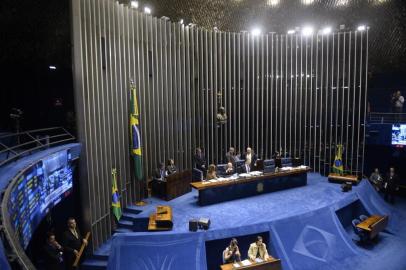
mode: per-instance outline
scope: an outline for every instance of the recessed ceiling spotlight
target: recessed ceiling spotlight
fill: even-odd
[[[360,31],[365,31],[366,30],[366,26],[365,25],[361,25],[357,27],[357,30]]]
[[[293,29],[289,30],[288,29],[287,34],[294,34],[295,32],[295,30],[291,30]]]
[[[148,7],[144,7],[144,12],[147,14],[151,14],[151,9]]]
[[[136,9],[139,7],[139,2],[137,1],[131,1],[130,3],[130,7]]]
[[[261,34],[261,29],[259,28],[253,28],[251,32],[253,36],[257,36]]]
[[[312,35],[314,31],[312,27],[308,26],[307,26],[302,29],[302,33],[304,36],[308,36]]]
[[[330,27],[324,27],[326,28],[322,29],[322,33],[323,35],[327,35],[331,33],[332,32],[332,28]]]
[[[184,22],[184,20],[182,19],[180,19],[179,24],[183,24]]]

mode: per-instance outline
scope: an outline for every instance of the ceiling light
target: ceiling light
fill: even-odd
[[[289,30],[288,29],[287,34],[294,34],[295,32],[295,30]]]
[[[131,1],[130,4],[131,8],[137,9],[139,6],[139,2],[137,1]]]
[[[361,25],[357,27],[357,30],[360,31],[365,31],[366,30],[366,26],[365,25]]]
[[[323,29],[322,28],[322,33],[323,35],[327,35],[331,33],[332,32],[332,28],[331,27],[327,27]]]
[[[253,28],[251,32],[253,36],[257,36],[261,34],[261,29],[257,28]]]
[[[148,7],[144,7],[144,12],[147,14],[151,14],[151,9]]]
[[[314,30],[313,29],[312,27],[307,26],[302,29],[302,33],[304,36],[308,36],[312,35]]]
[[[56,66],[50,65],[49,68],[51,70],[56,70]]]

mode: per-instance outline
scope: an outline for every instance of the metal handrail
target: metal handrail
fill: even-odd
[[[76,140],[74,136],[62,127],[52,127],[48,128],[33,130],[0,136],[0,140],[6,138],[19,138],[23,136],[27,136],[31,140],[11,146],[7,146],[3,141],[0,145],[6,149],[0,150],[0,155],[6,153],[7,153],[7,158],[0,162],[0,167],[11,162],[16,160],[25,155],[32,152],[47,148],[51,146]],[[46,136],[46,138],[36,138],[35,135],[39,135]],[[24,148],[31,144],[35,144],[35,147],[31,147],[27,149]],[[54,142],[49,141],[55,138],[66,138],[64,139],[59,139]],[[13,151],[17,149],[24,149],[24,151],[19,152]],[[54,135],[49,135],[49,133],[54,133],[59,132]],[[49,140],[48,143],[44,143],[43,140]],[[8,157],[10,153],[13,156]]]

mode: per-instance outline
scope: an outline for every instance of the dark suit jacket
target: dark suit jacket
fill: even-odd
[[[59,253],[62,252],[62,249],[58,249],[52,246],[47,243],[44,247],[43,249],[44,251],[44,258],[46,269],[51,270],[61,270],[62,268],[62,261],[61,263],[62,255]]]
[[[75,250],[79,251],[81,247],[83,239],[83,238],[78,230],[76,230],[79,236],[79,238],[75,237],[70,230],[68,230],[64,232],[63,237],[63,243],[62,245],[64,249],[65,260],[65,264],[68,270],[69,269],[73,269],[72,265],[73,265],[74,262],[76,257],[74,253],[74,249]]]
[[[173,166],[167,166],[166,169],[168,173],[168,174],[172,174],[176,172],[177,172],[177,168],[174,164]]]
[[[206,164],[205,158],[203,154],[200,156],[199,157],[196,153],[193,158],[193,163],[195,168],[200,169],[198,170],[206,171],[206,168],[201,167]]]
[[[239,173],[248,173],[247,168],[246,170],[246,166],[245,164],[241,166],[239,170]],[[250,167],[250,172],[253,171],[253,162]]]
[[[392,176],[391,178],[389,173],[387,173],[385,178],[384,187],[386,182],[387,184],[387,190],[392,191],[392,192],[396,190],[399,180],[399,178],[397,174],[394,174],[393,178]]]
[[[235,164],[235,163],[237,160],[237,156],[234,152],[234,154],[232,154],[229,152],[227,152],[226,155],[226,160],[227,162],[231,162],[231,163]]]
[[[166,172],[167,171],[164,171],[162,172],[164,176],[162,179],[161,178],[161,171],[160,169],[156,169],[155,172],[155,178],[157,179],[165,180]]]

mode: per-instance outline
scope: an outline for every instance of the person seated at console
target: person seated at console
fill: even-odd
[[[200,170],[205,173],[206,171],[206,162],[205,157],[203,153],[201,148],[196,148],[195,151],[195,153],[193,157],[193,164],[194,168]]]
[[[256,167],[257,157],[253,150],[249,147],[247,147],[246,151],[241,157],[242,160],[245,160],[245,165],[249,165],[250,167],[249,171],[251,171]]]
[[[216,166],[214,164],[210,164],[208,168],[207,173],[206,180],[217,179],[216,170]]]
[[[169,175],[177,172],[177,167],[176,167],[173,159],[169,159],[167,162],[167,168],[166,166],[167,174]]]
[[[257,236],[256,242],[250,244],[249,250],[248,251],[248,255],[249,259],[253,261],[258,258],[262,259],[263,260],[268,260],[269,256],[267,250],[266,245],[267,244],[263,243],[263,240],[261,236]]]
[[[237,239],[233,238],[232,239],[229,246],[227,246],[225,250],[223,252],[223,262],[226,263],[231,263],[240,262],[241,260],[241,255],[239,250],[238,243]]]
[[[225,175],[231,175],[235,173],[235,170],[232,162],[228,162],[225,170]]]
[[[155,172],[154,178],[157,180],[164,181],[165,181],[165,177],[167,176],[167,173],[165,169],[165,164],[162,162],[160,162]]]

